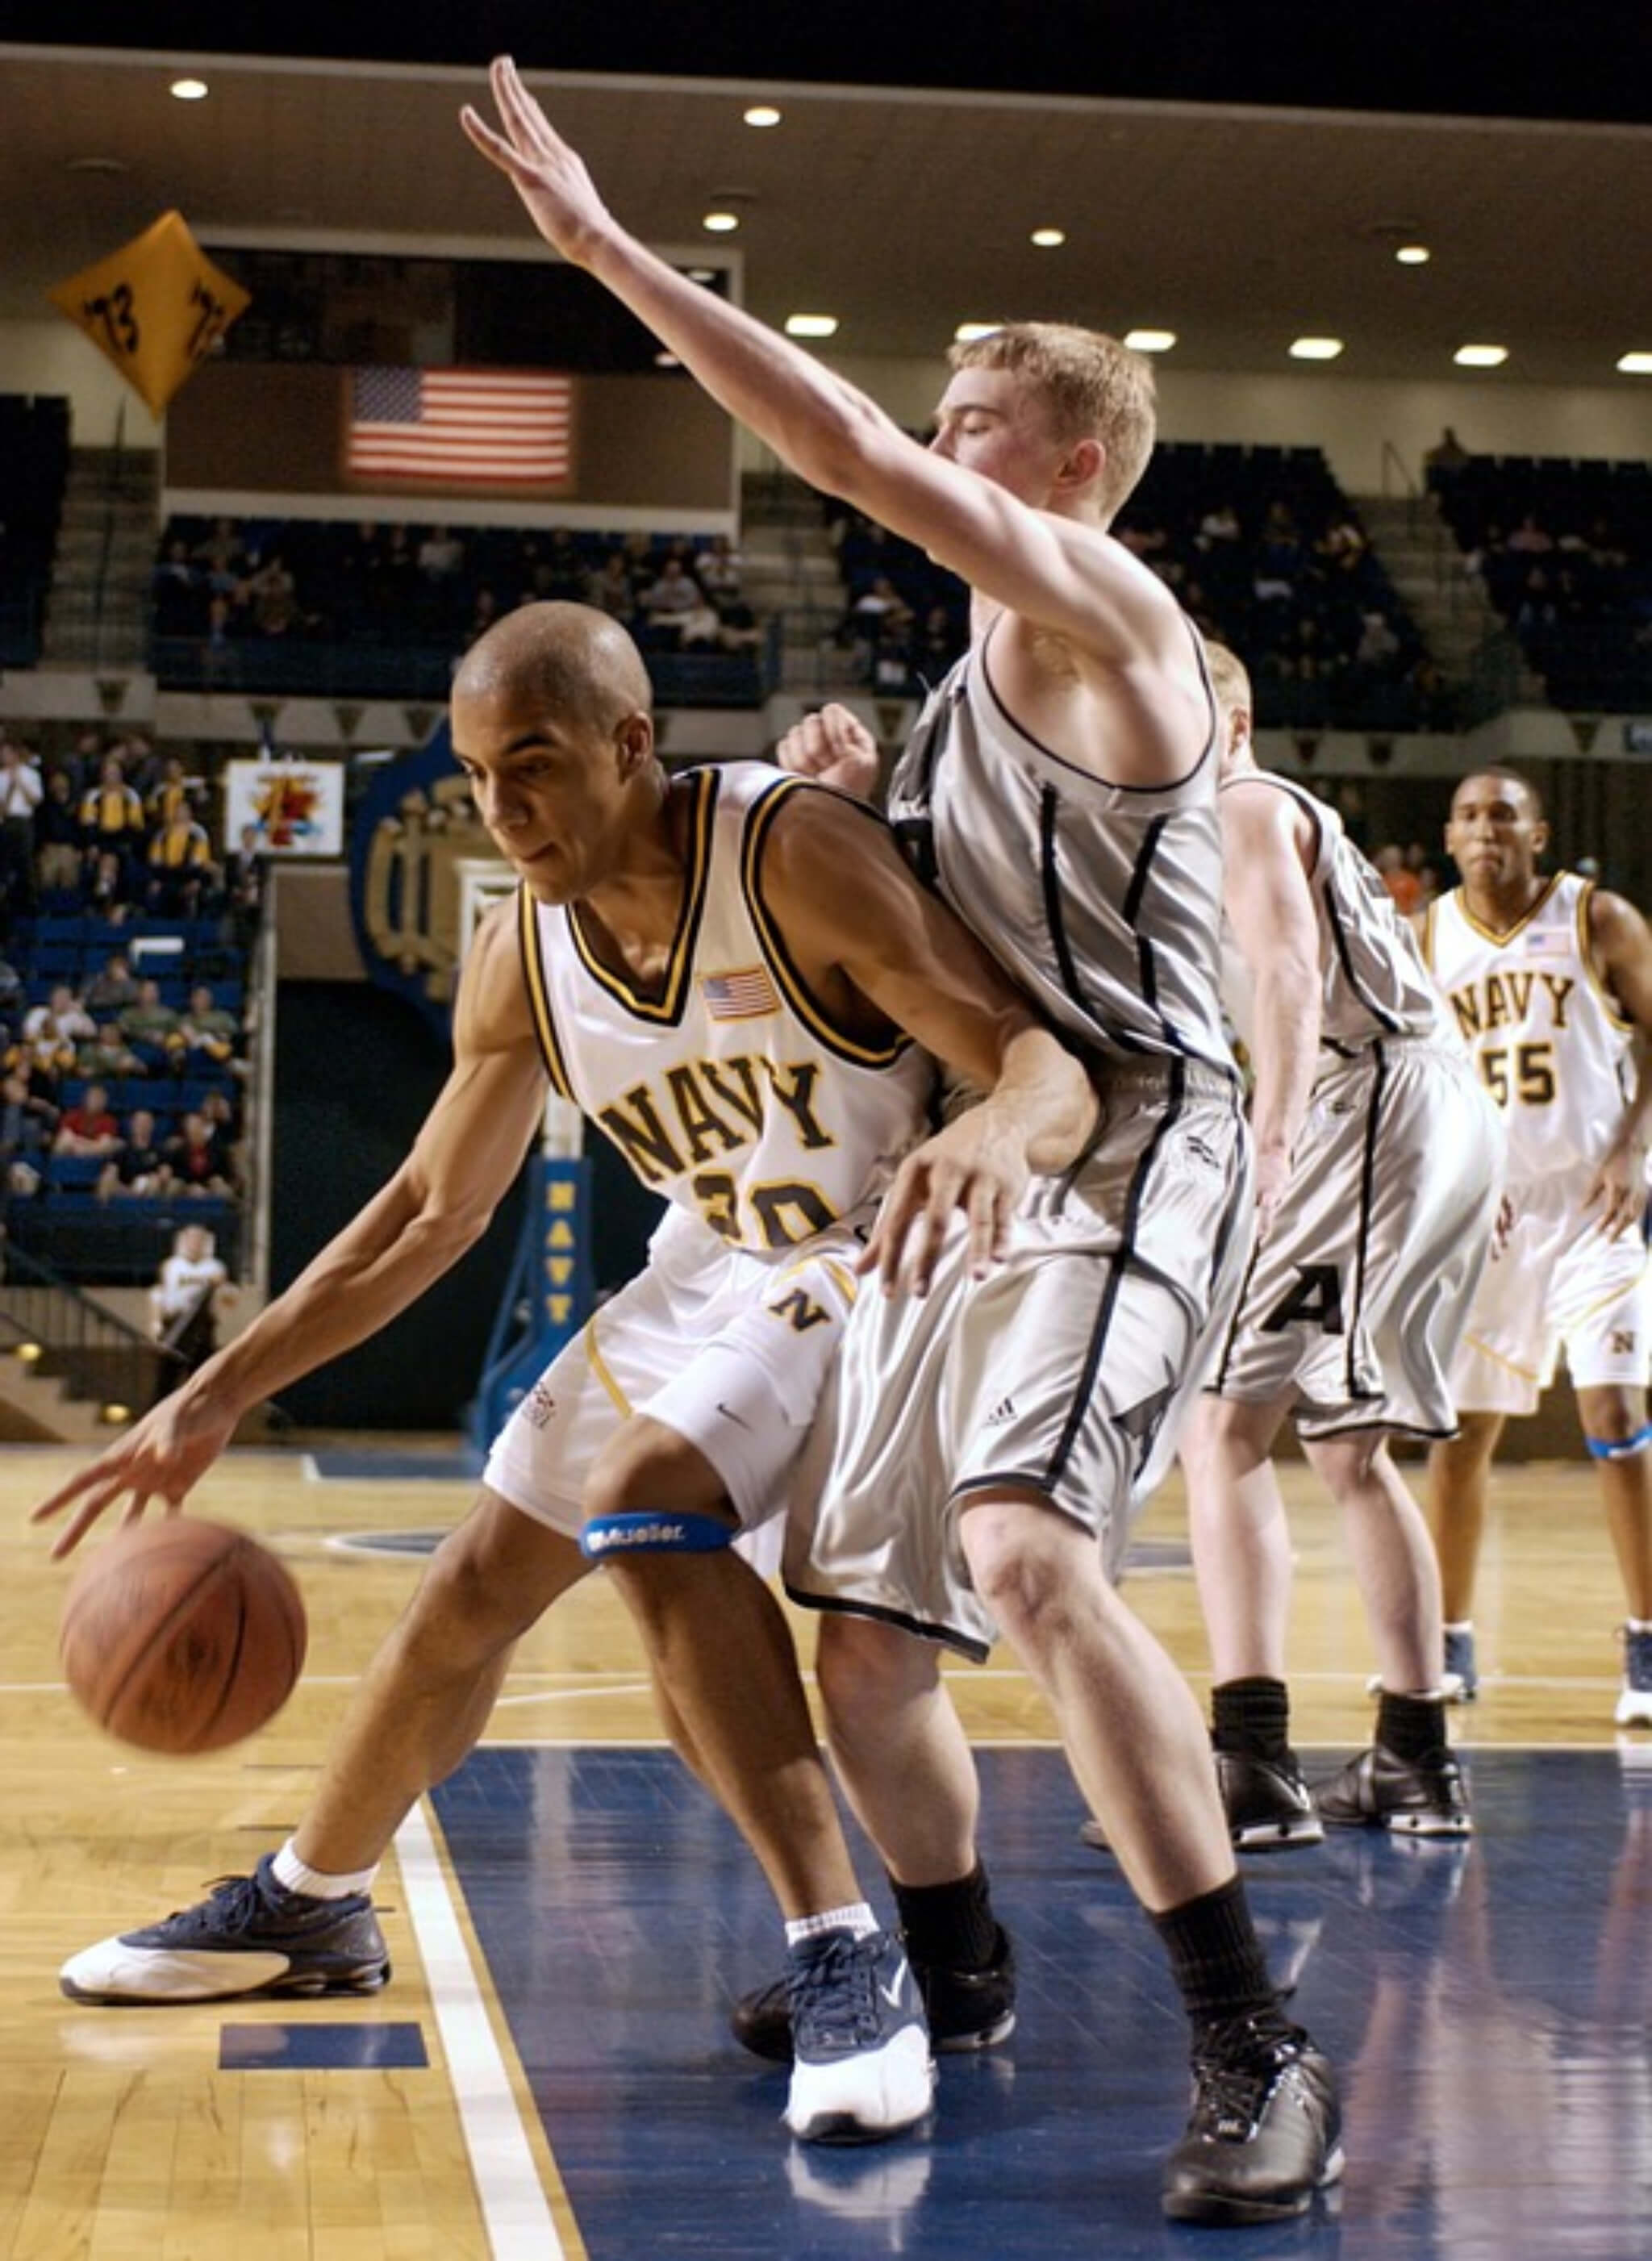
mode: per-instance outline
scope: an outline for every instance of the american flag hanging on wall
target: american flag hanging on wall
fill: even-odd
[[[566,376],[528,371],[385,367],[352,369],[347,377],[344,471],[352,479],[544,488],[569,486],[573,474],[573,381]]]

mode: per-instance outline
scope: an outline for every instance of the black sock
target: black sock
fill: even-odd
[[[1289,1695],[1285,1682],[1264,1676],[1231,1680],[1216,1685],[1212,1692],[1212,1739],[1217,1749],[1232,1753],[1246,1753],[1277,1761],[1289,1755]]]
[[[1446,1748],[1448,1741],[1443,1698],[1391,1693],[1385,1690],[1380,1694],[1375,1733],[1376,1741],[1398,1757],[1415,1763]]]
[[[999,1931],[991,1906],[988,1880],[980,1860],[964,1877],[938,1885],[909,1886],[890,1878],[904,1943],[913,1963],[947,1969],[981,1970],[992,1961]]]
[[[1189,2017],[1196,2027],[1241,2016],[1280,2016],[1278,2000],[1254,1927],[1241,1881],[1236,1877],[1225,1884],[1152,1919],[1169,1954],[1173,1972]]]

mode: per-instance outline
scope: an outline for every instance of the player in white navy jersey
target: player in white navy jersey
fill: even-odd
[[[1252,1116],[1258,1181],[1256,1235],[1240,1302],[1182,1446],[1195,1562],[1211,1646],[1216,1762],[1235,1844],[1258,1849],[1317,1841],[1324,1821],[1433,1836],[1466,1835],[1472,1827],[1439,1687],[1441,1610],[1439,1575],[1426,1522],[1388,1448],[1392,1435],[1442,1437],[1455,1425],[1447,1378],[1493,1225],[1502,1130],[1405,924],[1377,873],[1349,841],[1334,810],[1289,780],[1261,770],[1252,749],[1250,681],[1235,655],[1215,644],[1209,650],[1225,730],[1222,793],[1231,1014],[1254,1070]],[[1375,1744],[1311,1799],[1289,1744],[1286,1656],[1292,1552],[1271,1452],[1286,1418],[1342,1510],[1381,1672]]]
[[[1508,1127],[1505,1209],[1452,1377],[1462,1431],[1430,1456],[1430,1515],[1443,1572],[1448,1686],[1464,1699],[1477,1692],[1472,1600],[1491,1457],[1507,1417],[1533,1413],[1563,1353],[1588,1449],[1596,1461],[1628,1613],[1617,1724],[1652,1726],[1652,1429],[1646,1407],[1652,1298],[1644,1229],[1648,1152],[1652,1126],[1652,934],[1634,907],[1573,872],[1540,872],[1549,831],[1536,789],[1517,773],[1496,766],[1470,775],[1455,788],[1445,837],[1461,879],[1422,918],[1424,953]]]
[[[731,1541],[779,1510],[841,1335],[874,1203],[890,1188],[865,1256],[899,1264],[909,1224],[922,1253],[954,1202],[966,1208],[974,1261],[993,1263],[1031,1166],[1062,1166],[1081,1149],[1095,1111],[1090,1082],[959,924],[912,879],[881,822],[852,803],[756,764],[668,777],[656,757],[648,673],[625,630],[593,608],[548,603],[512,613],[467,653],[453,686],[452,741],[490,833],[523,884],[481,930],[456,1004],[454,1070],[402,1170],[250,1328],[39,1512],[76,1507],[60,1552],[115,1499],[181,1501],[254,1403],[384,1324],[471,1245],[514,1177],[543,1104],[544,1070],[671,1202],[643,1275],[604,1305],[515,1411],[489,1458],[480,1496],[368,1673],[308,1812],[286,1846],[193,1909],[72,1957],[61,1983],[75,1999],[154,2001],[382,1985],[388,1968],[369,1894],[376,1866],[410,1804],[462,1760],[485,1721],[516,1638],[597,1561],[609,1565],[639,1623],[680,1745],[749,1836],[788,1922],[800,2042],[786,2117],[800,2136],[854,2141],[891,2135],[928,2111],[933,2078],[922,2005],[898,1942],[877,1928],[850,1863],[780,1609]],[[908,1033],[993,1090],[983,1108],[924,1141],[932,1069]]]
[[[1217,984],[1219,859],[1213,707],[1197,637],[1162,585],[1105,530],[1152,451],[1150,370],[1110,339],[1055,326],[1018,325],[958,353],[929,451],[809,355],[686,280],[623,231],[508,62],[492,75],[501,131],[466,110],[465,130],[515,185],[541,233],[626,303],[717,400],[797,471],[963,574],[974,592],[972,650],[937,694],[898,778],[893,813],[925,874],[1094,1066],[1103,1093],[1102,1127],[1081,1166],[1028,1195],[1001,1268],[985,1277],[956,1233],[927,1245],[922,1294],[859,1298],[844,1333],[835,1446],[813,1546],[789,1557],[788,1585],[833,1611],[820,1645],[837,1760],[851,1798],[891,1869],[914,1962],[990,1973],[997,1939],[973,1847],[974,1772],[940,1689],[936,1640],[976,1651],[1002,1627],[1052,1705],[1074,1774],[1164,1939],[1195,2028],[1195,2110],[1166,2175],[1166,2210],[1189,2221],[1248,2222],[1300,2213],[1341,2165],[1334,2083],[1326,2060],[1282,2013],[1250,1920],[1192,1691],[1110,1583],[1133,1502],[1166,1458],[1214,1318],[1225,1316],[1248,1223],[1248,1165],[1235,1074],[1221,1031]],[[983,1985],[982,2032],[1002,2030],[1003,1988]]]

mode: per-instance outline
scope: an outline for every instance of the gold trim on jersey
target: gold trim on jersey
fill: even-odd
[[[790,958],[783,938],[762,901],[760,864],[765,836],[780,804],[805,782],[798,777],[784,777],[766,790],[747,811],[741,881],[747,908],[768,962],[796,1016],[835,1054],[858,1065],[881,1067],[892,1065],[908,1051],[911,1040],[901,1033],[888,1046],[875,1046],[836,1026],[809,992]],[[874,822],[882,822],[869,810],[865,813]]]
[[[1577,937],[1578,953],[1586,975],[1613,1028],[1626,1035],[1634,1035],[1636,1023],[1623,1016],[1620,1001],[1614,996],[1596,964],[1588,922],[1588,908],[1596,892],[1596,881],[1585,879],[1581,886],[1576,907]]]
[[[1432,974],[1434,971],[1434,928],[1435,915],[1439,897],[1430,899],[1425,908],[1423,923],[1419,937],[1420,950],[1426,965]]]
[[[564,1056],[557,1038],[544,976],[536,904],[528,886],[523,882],[518,888],[518,919],[520,947],[529,1006],[548,1077],[559,1097],[577,1104]]]
[[[717,771],[710,765],[692,773],[693,792],[686,857],[686,883],[677,929],[672,939],[663,992],[658,1001],[641,996],[625,977],[601,963],[583,933],[578,903],[570,905],[566,913],[570,935],[581,962],[592,979],[634,1016],[652,1023],[672,1025],[680,1020],[689,989],[688,980],[710,877],[713,823],[717,792]]]
[[[1456,890],[1460,915],[1471,930],[1483,939],[1499,948],[1505,946],[1523,932],[1548,901],[1567,873],[1562,871],[1552,874],[1544,884],[1536,898],[1512,926],[1500,932],[1481,922],[1469,909],[1465,888],[1460,886]]]

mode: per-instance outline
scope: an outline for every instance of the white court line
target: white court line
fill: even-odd
[[[423,1808],[415,1805],[397,1834],[396,1844],[408,1912],[415,1933],[477,2186],[492,2261],[567,2261],[448,1887]]]

